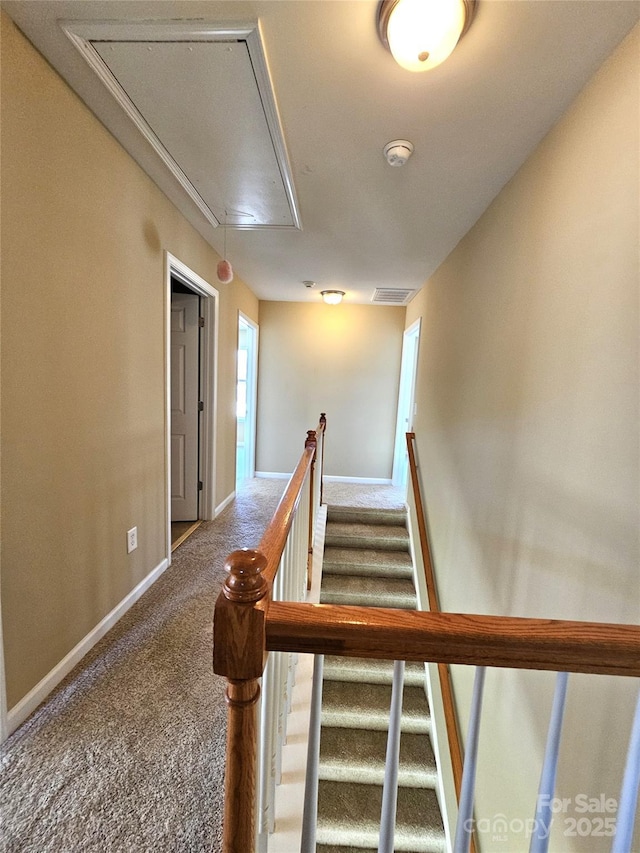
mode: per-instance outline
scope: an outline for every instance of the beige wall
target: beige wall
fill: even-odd
[[[165,548],[164,253],[166,249],[220,290],[220,315],[216,505],[234,490],[235,426],[235,358],[238,308],[257,320],[258,301],[244,284],[218,285],[215,272],[218,257],[22,36],[6,16],[2,17],[2,604],[9,708],[17,702],[165,557]],[[126,529],[138,525],[139,549],[128,557],[125,545]]]
[[[328,422],[325,456],[325,473],[329,475],[382,479],[391,477],[399,376],[405,308],[343,304],[336,306],[308,303],[260,302],[260,319],[257,458],[256,470],[279,473],[292,471],[302,451],[306,430],[315,426],[321,411],[326,411]]]
[[[443,608],[456,611],[637,623],[640,615],[638,407],[638,304],[640,31],[637,27],[581,94],[573,106],[410,305],[406,324],[423,317],[416,425]],[[509,821],[531,817],[551,699],[548,675],[492,672],[487,682],[478,785],[478,818],[506,814]],[[570,682],[565,741],[562,748],[558,796],[573,797],[578,793],[617,797],[637,682],[580,676]],[[553,850],[608,850],[610,838],[567,838],[563,815],[556,817]],[[487,832],[482,850],[515,852],[529,849],[523,835],[511,832],[503,842]],[[459,667],[455,685],[463,707],[470,692],[470,673]]]

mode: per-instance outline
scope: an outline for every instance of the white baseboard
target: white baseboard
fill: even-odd
[[[255,477],[258,478],[283,479],[288,479],[291,477],[291,473],[283,473],[269,472],[255,471]]]
[[[226,507],[232,503],[236,496],[236,493],[234,489],[215,509],[214,514],[214,518],[217,518],[220,514]]]
[[[323,479],[328,482],[335,482],[352,483],[368,485],[392,485],[391,479],[368,478],[356,477],[350,477],[331,475],[324,475]]]
[[[170,561],[166,558],[157,566],[107,615],[25,696],[7,713],[7,735],[16,730],[66,676],[73,668],[117,622],[170,565]]]

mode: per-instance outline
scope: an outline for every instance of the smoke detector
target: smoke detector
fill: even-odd
[[[413,144],[407,140],[394,140],[385,145],[383,152],[386,159],[389,165],[396,167],[404,165],[407,161],[413,152],[414,148]]]

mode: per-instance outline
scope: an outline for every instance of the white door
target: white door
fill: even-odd
[[[415,388],[418,358],[420,330],[420,319],[404,332],[399,391],[397,422],[392,480],[393,485],[400,488],[406,487],[408,462],[406,443],[406,433],[413,431],[413,421],[415,402]]]
[[[195,294],[176,293],[171,296],[171,352],[170,356],[171,422],[171,521],[197,520],[198,516],[199,464],[199,297]]]

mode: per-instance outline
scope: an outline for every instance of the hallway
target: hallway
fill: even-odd
[[[221,814],[226,716],[223,680],[211,674],[212,609],[223,578],[223,559],[236,547],[256,547],[286,485],[285,479],[246,480],[235,501],[215,521],[204,523],[173,555],[172,565],[36,712],[2,747],[2,773],[0,777],[0,850],[4,853],[81,853],[157,853],[210,853],[221,849]],[[325,500],[356,505],[364,496],[382,506],[397,506],[401,495],[390,487],[327,483]]]
[[[225,730],[224,682],[213,675],[211,665],[213,603],[222,583],[224,558],[233,548],[256,546],[286,484],[283,480],[248,480],[236,500],[213,522],[204,523],[173,555],[172,565],[34,714],[2,747],[2,773],[0,777],[0,850],[12,853],[135,851],[210,851],[220,849]]]

